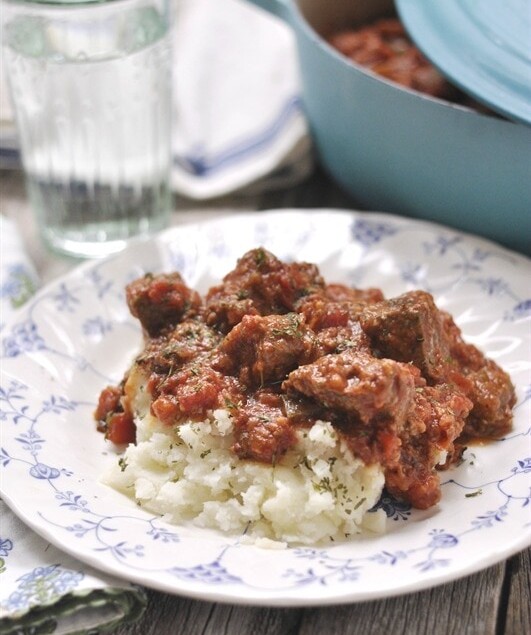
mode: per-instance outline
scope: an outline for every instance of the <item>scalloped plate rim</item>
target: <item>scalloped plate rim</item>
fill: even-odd
[[[169,585],[165,582],[160,583],[154,578],[146,579],[146,574],[136,574],[122,566],[110,565],[100,558],[81,553],[63,543],[51,529],[36,520],[16,496],[4,491],[2,495],[6,502],[21,519],[33,529],[61,549],[93,567],[155,589],[194,598],[219,602],[271,606],[314,606],[379,599],[418,591],[459,579],[495,564],[517,553],[531,544],[531,533],[523,534],[511,542],[509,546],[457,570],[453,569],[444,574],[439,573],[435,576],[384,589],[380,592],[340,592],[324,598],[306,598],[298,594],[293,595],[288,592],[273,594],[263,590],[250,592],[240,596],[230,593],[225,595],[218,586],[211,591],[184,584]],[[461,232],[429,221],[398,217],[383,213],[322,208],[318,209],[273,209],[260,212],[242,212],[231,214],[223,219],[212,219],[197,223],[191,223],[169,228],[150,238],[134,239],[125,251],[101,261],[83,263],[48,284],[36,294],[30,303],[37,303],[49,292],[75,277],[81,278],[84,274],[100,264],[111,264],[115,259],[120,262],[130,257],[135,248],[144,243],[157,243],[180,233],[186,227],[215,226],[229,219],[250,223],[257,221],[276,221],[281,215],[296,215],[301,219],[306,214],[330,216],[353,219],[357,218],[380,222],[386,222],[399,227],[412,227],[446,233],[467,243],[471,241],[483,248],[493,250],[525,267],[531,266],[531,260],[485,239]],[[4,327],[2,335],[24,315],[27,309],[22,307]]]

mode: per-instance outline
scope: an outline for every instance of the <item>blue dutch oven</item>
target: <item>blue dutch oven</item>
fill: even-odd
[[[321,164],[340,185],[365,207],[433,221],[490,238],[527,254],[531,254],[531,127],[528,123],[481,113],[472,109],[427,96],[385,80],[342,56],[325,41],[325,37],[336,30],[394,14],[394,2],[387,0],[249,0],[277,15],[290,25],[296,37],[304,105]]]

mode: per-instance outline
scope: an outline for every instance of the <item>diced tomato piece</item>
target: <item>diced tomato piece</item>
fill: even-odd
[[[135,442],[136,436],[136,428],[132,417],[127,413],[115,413],[111,415],[108,421],[108,425],[106,434],[106,438],[114,444],[126,444]]]
[[[96,409],[94,415],[95,419],[99,421],[104,421],[107,417],[110,414],[118,408],[122,394],[121,388],[114,386],[108,386],[101,391]]]

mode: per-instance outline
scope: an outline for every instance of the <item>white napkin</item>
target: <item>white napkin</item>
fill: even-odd
[[[286,181],[296,181],[306,176],[311,166],[311,148],[306,120],[301,105],[297,59],[293,33],[287,25],[243,0],[178,0],[174,46],[175,98],[173,183],[177,190],[195,198],[204,198],[225,193],[267,176],[283,173]]]
[[[121,623],[133,621],[141,615],[147,602],[145,592],[136,586],[100,573],[58,550],[25,526],[0,499],[0,631],[2,635],[28,633],[35,635],[52,632],[56,634],[102,632],[114,628]],[[0,331],[13,312],[31,296],[38,286],[38,278],[34,267],[24,252],[22,243],[15,226],[11,221],[0,215]]]
[[[174,100],[172,181],[175,191],[193,199],[205,199],[226,194],[250,185],[262,189],[276,189],[298,183],[309,174],[313,166],[313,155],[307,121],[302,108],[300,93],[296,47],[291,29],[277,18],[257,8],[245,0],[173,0],[175,4],[175,23],[173,45]],[[18,153],[13,144],[14,136],[8,125],[12,118],[11,109],[3,89],[4,97],[0,98],[1,123],[0,132],[0,165],[11,166]]]

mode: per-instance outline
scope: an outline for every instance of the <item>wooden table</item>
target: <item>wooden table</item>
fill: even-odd
[[[205,635],[338,635],[347,634],[380,635],[384,633],[415,635],[531,635],[531,550],[527,550],[478,574],[426,591],[384,600],[322,608],[306,608],[284,609],[227,605],[191,600],[149,590],[149,604],[143,618],[134,625],[117,629],[113,635],[164,635],[168,634]],[[231,212],[283,208],[323,207],[356,209],[360,208],[318,170],[307,182],[285,191],[269,193],[244,192],[204,203],[175,198],[174,224],[219,216]],[[11,217],[18,223],[31,255],[44,283],[71,268],[75,263],[52,255],[41,245],[25,195],[21,175],[16,172],[2,172],[1,177],[1,212]]]

